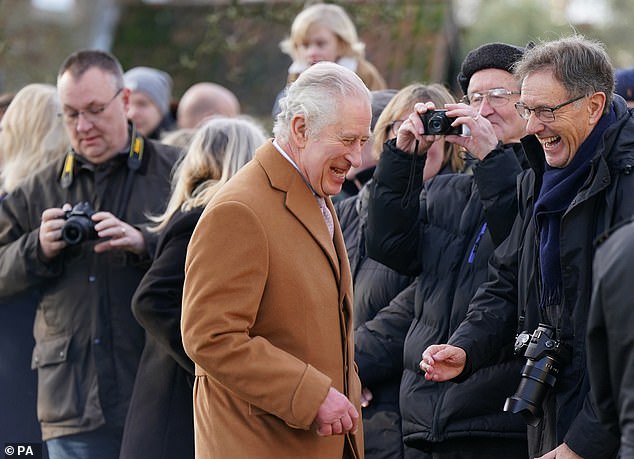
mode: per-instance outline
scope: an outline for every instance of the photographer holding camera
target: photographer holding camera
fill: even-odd
[[[488,262],[494,248],[508,233],[514,219],[516,178],[525,162],[519,140],[524,133],[525,123],[512,106],[520,89],[509,69],[522,55],[524,49],[501,43],[490,43],[471,51],[464,60],[459,80],[472,105],[453,103],[441,108],[430,102],[418,104],[401,125],[396,139],[385,143],[370,190],[366,239],[369,256],[404,274],[418,276],[413,301],[393,301],[356,333],[363,338],[355,350],[365,356],[376,356],[375,373],[384,372],[386,359],[363,343],[379,342],[373,349],[392,348],[395,341],[403,342],[400,406],[403,439],[407,458],[447,458],[488,459],[495,457],[525,459],[527,455],[526,428],[521,416],[501,411],[505,395],[517,386],[521,365],[517,362],[494,362],[461,385],[431,383],[422,377],[419,366],[421,352],[425,347],[449,336],[465,317],[469,299],[486,279]],[[430,147],[434,142],[442,141],[472,146],[479,161],[475,164],[473,174],[449,173],[443,167],[443,150]],[[470,135],[457,135],[463,124],[469,128]],[[414,317],[403,327],[401,317]]]
[[[526,119],[528,136],[521,140],[532,167],[522,175],[518,187],[518,215],[509,236],[499,247],[491,259],[488,282],[482,285],[472,300],[466,318],[445,344],[429,346],[423,353],[420,365],[427,381],[463,380],[496,359],[504,358],[500,350],[509,348],[517,334],[518,357],[524,365],[520,385],[508,394],[506,410],[524,414],[528,423],[530,457],[606,459],[615,457],[619,439],[600,424],[589,396],[590,382],[587,371],[585,342],[590,302],[595,238],[614,225],[627,219],[634,213],[634,177],[631,172],[633,158],[634,120],[623,99],[615,94],[612,66],[602,44],[574,35],[530,48],[514,69],[522,85],[520,100],[515,106],[519,114]]]
[[[72,54],[63,63],[58,74],[57,88],[61,104],[61,114],[72,145],[65,156],[36,172],[0,202],[0,291],[3,298],[25,291],[39,291],[40,299],[34,325],[35,345],[31,366],[38,371],[38,416],[50,459],[73,457],[118,458],[122,430],[144,341],[144,331],[133,317],[130,306],[132,295],[153,258],[157,236],[147,231],[147,214],[162,212],[169,193],[171,171],[179,150],[143,139],[126,119],[130,91],[124,88],[122,68],[115,57],[102,51],[88,50]]]

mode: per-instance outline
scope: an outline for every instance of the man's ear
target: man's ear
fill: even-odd
[[[295,144],[302,148],[304,147],[307,142],[307,128],[306,124],[305,115],[299,114],[292,117],[290,124],[290,130],[291,136]]]
[[[588,97],[588,102],[589,120],[591,124],[597,124],[602,115],[605,107],[606,97],[605,93],[601,92],[596,92]]]

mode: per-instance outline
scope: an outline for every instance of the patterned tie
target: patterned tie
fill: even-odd
[[[328,207],[327,206],[324,198],[320,196],[316,196],[317,201],[323,216],[329,232],[331,239],[333,238],[334,232],[334,223],[332,215]]]

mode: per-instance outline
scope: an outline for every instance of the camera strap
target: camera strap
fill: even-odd
[[[125,183],[123,191],[119,196],[117,205],[114,209],[114,213],[118,218],[123,218],[125,212],[129,201],[135,174],[141,168],[144,149],[144,141],[143,137],[137,134],[135,126],[132,125],[130,148],[127,159],[127,171]],[[68,189],[74,181],[75,153],[71,146],[67,151],[60,180],[61,185],[63,189]]]
[[[135,126],[132,124],[131,142],[127,162],[128,172],[127,170],[126,180],[123,192],[119,196],[118,204],[115,209],[116,210],[115,215],[120,218],[123,218],[128,204],[136,171],[141,167],[144,147],[144,141],[142,137],[137,134]]]

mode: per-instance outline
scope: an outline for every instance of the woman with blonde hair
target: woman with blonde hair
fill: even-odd
[[[355,330],[373,319],[380,310],[394,301],[407,302],[414,288],[409,288],[415,276],[403,275],[368,257],[365,249],[367,221],[371,179],[361,189],[357,195],[337,203],[337,211],[347,247],[355,291],[353,321]],[[364,394],[372,394],[372,401],[368,400],[362,411],[365,442],[365,457],[370,459],[403,457],[399,395],[400,374],[397,370],[380,380],[378,366],[373,365],[371,369],[363,365],[364,372],[362,376],[366,376]],[[400,124],[411,112],[416,103],[433,101],[439,108],[446,103],[455,103],[455,99],[444,86],[437,84],[426,85],[419,83],[413,83],[399,90],[384,107],[374,127],[371,145],[373,156],[378,160],[387,140],[395,138]],[[457,148],[440,137],[431,148],[442,152],[443,162],[436,165],[445,173],[463,172],[464,162]],[[363,352],[367,347],[367,333],[362,332],[359,336],[360,360],[363,364],[369,360]],[[387,367],[393,363],[396,368],[403,355],[397,352],[384,361]],[[374,371],[374,379],[368,379],[367,374]]]
[[[61,111],[61,107],[55,86],[45,84],[35,83],[23,87],[13,98],[0,122],[0,139],[1,185],[3,193],[9,193],[19,185],[27,176],[52,160],[63,156],[69,144],[63,121],[58,115]]]
[[[436,107],[442,107],[446,104],[456,103],[456,99],[443,85],[435,83],[426,85],[421,83],[412,83],[399,91],[386,106],[376,124],[373,135],[374,139],[373,148],[374,155],[377,161],[383,150],[385,141],[396,137],[399,127],[407,118],[415,104],[419,102],[433,102]],[[443,148],[444,152],[440,166],[446,172],[464,172],[465,168],[464,152],[457,145],[447,142],[441,136],[431,148]]]
[[[280,43],[280,49],[291,57],[292,63],[288,71],[287,85],[294,82],[302,71],[319,61],[328,61],[335,62],[352,70],[359,76],[370,90],[377,90],[386,89],[386,82],[374,65],[365,58],[365,44],[359,40],[356,28],[346,11],[339,5],[323,3],[318,3],[307,7],[296,16],[291,27],[290,35]],[[279,100],[286,93],[284,88],[278,95],[274,105],[273,112],[274,118],[279,111]]]
[[[0,200],[16,188],[31,174],[52,160],[63,156],[69,143],[62,120],[58,115],[61,109],[55,86],[44,84],[28,84],[14,95],[0,120]],[[36,412],[37,377],[31,369],[31,355],[35,343],[32,336],[35,311],[38,302],[36,288],[31,291],[0,303],[0,349],[3,349],[0,359],[0,412],[13,414],[9,416],[0,416],[0,431],[8,438],[16,438],[30,442],[41,442],[41,432]]]
[[[221,186],[226,182],[245,164],[253,158],[256,148],[265,142],[266,136],[262,128],[252,120],[244,117],[234,118],[211,118],[196,131],[185,154],[174,173],[172,191],[166,210],[162,215],[153,218],[157,225],[152,229],[160,233],[154,261],[139,285],[132,301],[132,309],[136,318],[146,331],[146,342],[141,358],[125,425],[120,458],[150,457],[155,458],[194,458],[194,438],[192,396],[194,365],[183,349],[180,328],[181,305],[187,244],[206,205]]]

